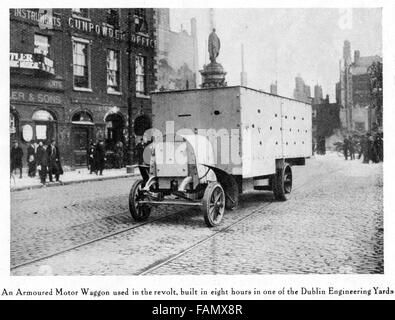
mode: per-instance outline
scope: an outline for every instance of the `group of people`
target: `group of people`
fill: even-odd
[[[26,160],[28,165],[28,176],[32,178],[36,176],[37,170],[39,175],[41,183],[45,186],[46,184],[46,178],[48,174],[49,182],[53,182],[53,177],[55,177],[55,181],[59,181],[59,177],[64,173],[61,165],[59,148],[56,145],[56,141],[52,140],[48,145],[43,143],[43,141],[31,141],[27,149],[27,156]],[[19,145],[18,141],[14,141],[10,154],[11,168],[11,174],[15,172],[19,168],[19,177],[22,178],[22,168],[23,150]]]
[[[378,132],[373,135],[366,133],[366,135],[362,136],[358,139],[349,135],[344,138],[343,145],[343,152],[346,161],[349,157],[351,161],[355,159],[355,155],[359,150],[358,159],[360,159],[363,155],[363,163],[368,163],[371,161],[374,163],[378,163],[383,161],[383,136],[381,132]]]
[[[96,143],[93,142],[93,140],[90,140],[88,151],[87,156],[88,154],[88,169],[90,170],[90,174],[94,173],[98,174],[103,175],[103,171],[105,167],[106,159],[106,153],[105,149],[104,142],[103,140],[100,140]]]
[[[103,171],[105,167],[107,159],[105,146],[104,142],[101,138],[96,144],[91,139],[88,148],[88,167],[90,174],[95,173],[98,175],[103,175]],[[122,141],[118,141],[114,147],[114,167],[118,168],[122,168],[124,165],[124,146]]]

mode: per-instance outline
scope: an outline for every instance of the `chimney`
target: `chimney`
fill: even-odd
[[[354,53],[354,63],[357,63],[360,57],[360,52],[359,50],[355,50]]]
[[[350,41],[346,40],[344,41],[343,50],[343,59],[348,63],[350,63],[351,57],[351,46]]]

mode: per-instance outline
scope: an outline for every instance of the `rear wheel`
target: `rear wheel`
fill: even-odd
[[[272,186],[274,194],[276,200],[284,201],[288,199],[292,190],[292,171],[291,166],[287,163],[286,163],[282,166],[283,167],[279,169],[278,168],[276,173],[273,177]]]
[[[142,221],[146,220],[149,216],[151,212],[151,207],[148,205],[139,203],[139,201],[143,200],[144,197],[141,191],[142,190],[144,181],[142,180],[138,180],[136,181],[135,181],[131,188],[129,196],[129,210],[134,220],[138,221]]]
[[[203,198],[203,208],[202,208],[204,215],[204,219],[208,227],[213,227],[219,225],[223,217],[225,209],[225,193],[221,185],[217,182],[214,182],[207,185]]]

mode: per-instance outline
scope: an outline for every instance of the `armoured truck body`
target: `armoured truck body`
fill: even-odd
[[[142,178],[134,184],[130,193],[129,203],[132,216],[137,220],[142,220],[147,218],[153,205],[177,204],[201,207],[206,224],[211,227],[218,225],[224,216],[225,209],[232,209],[237,206],[240,193],[249,189],[273,191],[275,199],[285,201],[292,191],[292,165],[305,165],[305,159],[312,155],[312,114],[311,105],[291,99],[240,86],[152,93],[153,128],[150,134],[155,138],[150,148],[150,158],[145,165],[139,166]]]

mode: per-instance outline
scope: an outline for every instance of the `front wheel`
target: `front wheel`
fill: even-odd
[[[292,173],[291,166],[287,163],[285,163],[282,167],[282,168],[277,169],[277,173],[273,176],[272,185],[273,190],[274,194],[276,200],[284,201],[288,199],[292,190]]]
[[[225,208],[225,193],[221,185],[217,182],[214,182],[207,185],[203,198],[203,205],[202,209],[204,214],[204,220],[208,227],[214,227],[220,224],[224,214]]]
[[[144,181],[140,179],[134,182],[131,188],[129,196],[129,210],[134,220],[138,221],[142,221],[146,220],[149,216],[151,212],[151,208],[146,204],[142,204],[138,202],[143,199],[142,191]]]

